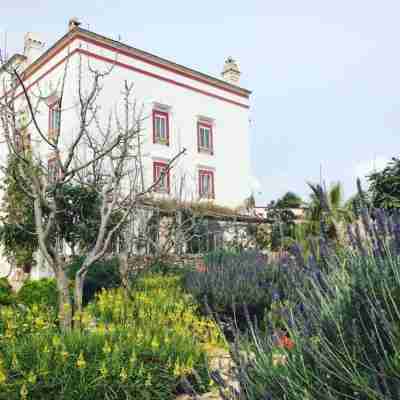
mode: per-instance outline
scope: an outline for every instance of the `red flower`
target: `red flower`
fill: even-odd
[[[205,265],[204,261],[200,260],[196,263],[196,270],[199,272],[206,272],[206,263]]]
[[[287,349],[287,350],[291,350],[294,348],[295,344],[293,340],[288,337],[284,335],[278,339],[278,345],[279,347],[283,347]]]

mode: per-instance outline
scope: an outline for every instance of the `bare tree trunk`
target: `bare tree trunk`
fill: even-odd
[[[122,282],[122,287],[126,293],[129,289],[129,273],[128,256],[127,252],[124,251],[118,254],[119,267],[119,271],[121,276]]]
[[[68,279],[65,271],[63,268],[59,268],[56,275],[56,278],[59,297],[59,324],[62,331],[65,332],[71,331],[72,327],[72,306],[69,289]]]
[[[75,312],[79,313],[80,314],[83,310],[83,293],[85,278],[88,270],[84,269],[85,265],[77,272],[75,279],[74,298],[74,304]],[[79,319],[76,321],[78,321],[77,325],[81,325],[79,323]]]

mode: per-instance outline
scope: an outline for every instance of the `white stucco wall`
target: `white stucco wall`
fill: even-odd
[[[69,58],[65,94],[63,99],[62,134],[64,140],[68,141],[76,130],[77,122],[76,110],[74,105],[77,100],[77,70],[80,56],[84,71],[89,60],[91,67],[104,70],[111,65],[103,59],[118,62],[111,74],[103,81],[104,89],[98,102],[102,108],[101,115],[106,119],[109,113],[121,99],[121,93],[125,80],[134,84],[136,98],[138,105],[143,105],[144,114],[148,118],[144,121],[142,134],[145,142],[143,151],[147,185],[153,182],[153,160],[169,160],[184,146],[187,150],[186,155],[179,161],[179,165],[171,171],[171,194],[175,196],[180,176],[185,176],[184,196],[186,200],[198,200],[198,169],[209,168],[214,171],[215,189],[215,203],[234,207],[240,205],[250,192],[249,108],[249,100],[239,95],[128,56],[76,39],[66,48],[50,60],[29,78],[28,84],[40,80],[30,89],[37,93],[39,86],[43,95],[48,95],[59,86],[65,69],[62,61],[69,52],[74,54]],[[153,133],[151,113],[155,103],[169,108],[170,136],[170,146],[152,143]],[[205,117],[213,120],[214,155],[197,153],[197,124],[199,117]],[[44,131],[48,130],[48,110],[42,109],[39,119]],[[74,50],[81,48],[90,55],[79,55]],[[89,84],[90,79],[85,79],[85,83]],[[47,151],[44,145],[43,152]],[[243,105],[233,104],[229,101]]]

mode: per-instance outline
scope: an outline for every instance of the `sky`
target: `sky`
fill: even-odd
[[[66,32],[68,20],[74,16],[78,17],[85,28],[116,39],[120,37],[123,42],[209,74],[219,77],[225,57],[232,56],[239,61],[242,72],[241,85],[253,91],[251,98],[251,124],[250,133],[253,186],[258,205],[263,205],[291,190],[307,199],[309,193],[307,182],[318,182],[322,179],[328,185],[336,181],[342,181],[346,198],[355,193],[355,180],[384,165],[400,151],[400,2],[396,0],[255,0],[238,1],[216,0],[188,1],[70,0],[65,2],[50,0],[0,0],[0,34],[4,46],[4,32],[7,32],[7,46],[10,53],[23,50],[23,37],[26,31],[39,32],[49,46]]]

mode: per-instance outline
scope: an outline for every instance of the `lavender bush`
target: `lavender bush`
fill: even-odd
[[[205,310],[212,312],[223,325],[225,332],[231,331],[236,327],[242,329],[247,328],[247,318],[257,324],[264,327],[263,319],[271,320],[271,313],[275,322],[279,324],[280,316],[274,314],[274,309],[276,304],[292,302],[302,274],[301,270],[293,263],[293,259],[284,258],[279,266],[269,264],[265,256],[255,251],[242,251],[240,252],[215,252],[205,257],[205,269],[200,271],[194,270],[187,273],[184,278],[184,284],[186,288],[203,306]]]
[[[302,272],[302,278],[296,282],[297,300],[289,304],[278,304],[278,309],[286,309],[283,332],[273,328],[263,330],[250,323],[250,340],[239,333],[231,350],[237,365],[236,378],[240,381],[241,391],[235,398],[249,400],[262,399],[311,400],[344,399],[371,400],[391,400],[400,399],[400,215],[393,213],[389,215],[380,210],[369,211],[365,206],[361,213],[360,222],[348,227],[348,246],[338,255],[328,243],[322,239],[318,259],[313,254],[305,264],[299,248],[295,249],[296,265]]]

